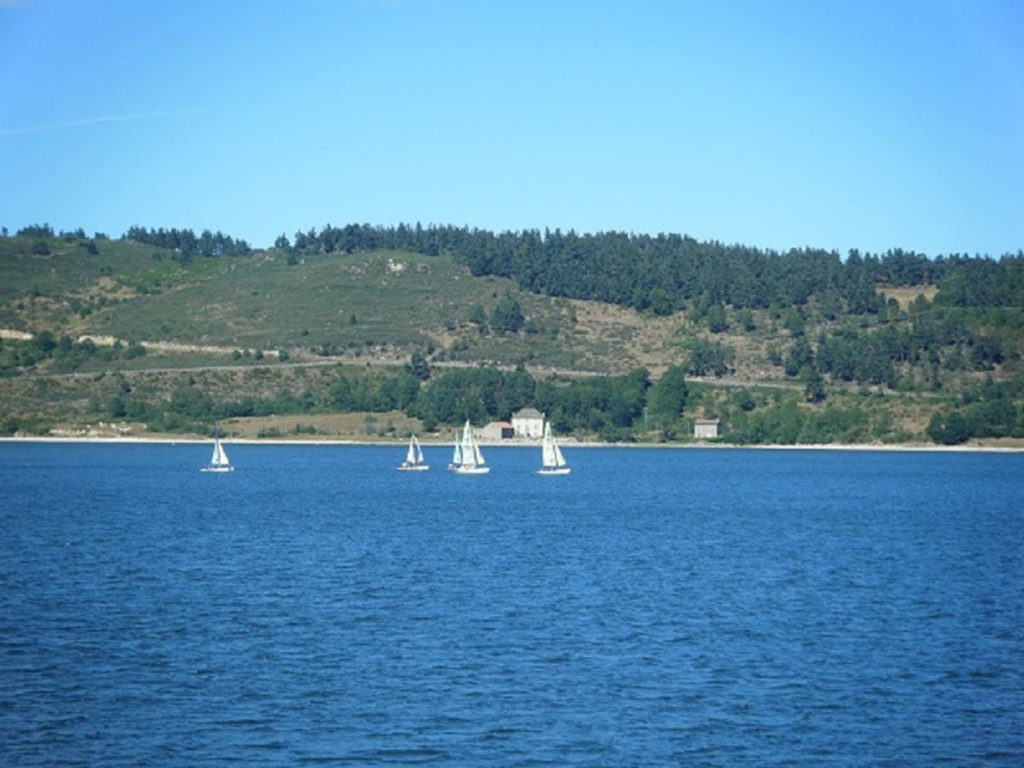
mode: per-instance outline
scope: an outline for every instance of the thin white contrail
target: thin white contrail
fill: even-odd
[[[207,109],[192,109],[188,110],[158,111],[132,114],[99,116],[43,125],[14,128],[0,128],[0,137],[7,136],[39,133],[69,129],[105,123],[152,119],[156,118],[184,116],[211,112]]]

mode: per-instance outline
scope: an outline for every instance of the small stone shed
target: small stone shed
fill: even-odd
[[[697,419],[694,423],[694,438],[699,439],[713,439],[719,437],[719,431],[720,419]]]

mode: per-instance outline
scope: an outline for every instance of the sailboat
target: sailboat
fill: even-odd
[[[204,472],[229,472],[235,470],[231,464],[219,438],[219,435],[215,430],[213,451],[211,459],[209,464],[200,470]]]
[[[456,429],[454,433],[453,442],[453,456],[451,461],[448,465],[447,470],[454,471],[462,462],[462,449],[459,437],[458,429]]]
[[[546,475],[568,475],[572,469],[568,466],[552,433],[550,422],[545,422],[542,445],[542,467],[537,474]]]
[[[489,472],[490,468],[486,464],[479,447],[474,437],[470,422],[467,420],[463,430],[462,437],[459,441],[457,432],[452,464],[448,467],[453,471],[460,474],[484,474]]]
[[[414,434],[411,436],[406,458],[398,468],[400,471],[424,471],[429,470],[429,466],[424,461],[424,457],[418,440]]]

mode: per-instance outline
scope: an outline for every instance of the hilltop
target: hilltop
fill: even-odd
[[[448,228],[368,228],[363,225],[280,238],[274,248],[258,251],[219,233],[191,239],[176,231],[138,229],[119,239],[31,228],[0,240],[0,395],[0,421],[6,434],[84,429],[99,422],[145,424],[151,429],[204,433],[212,420],[276,419],[263,434],[346,434],[346,428],[327,426],[332,414],[357,414],[361,433],[388,434],[441,427],[465,418],[508,418],[511,407],[542,405],[560,428],[582,438],[686,440],[693,418],[720,418],[725,437],[740,443],[942,441],[1024,438],[1021,362],[1021,257],[929,259],[899,252],[878,257],[803,251],[783,255],[680,239],[526,233],[504,235]]]

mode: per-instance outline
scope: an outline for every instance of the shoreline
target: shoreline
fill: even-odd
[[[605,448],[690,450],[752,450],[821,451],[910,452],[967,453],[1024,453],[1024,446],[969,444],[952,446],[928,444],[831,443],[821,444],[766,444],[694,443],[680,444],[658,443],[613,443],[590,441],[566,441],[561,443],[562,450]],[[69,443],[92,444],[210,444],[211,438],[156,436],[148,437],[122,436],[16,436],[12,437],[0,437],[0,443]],[[327,446],[366,446],[399,447],[406,444],[406,439],[382,440],[368,440],[339,438],[330,440],[261,438],[257,439],[242,438],[238,439],[222,438],[224,445],[264,445],[287,446],[304,445]],[[535,449],[540,447],[540,441],[509,441],[499,442],[480,442],[481,447]],[[451,447],[451,441],[420,441],[424,448]]]

